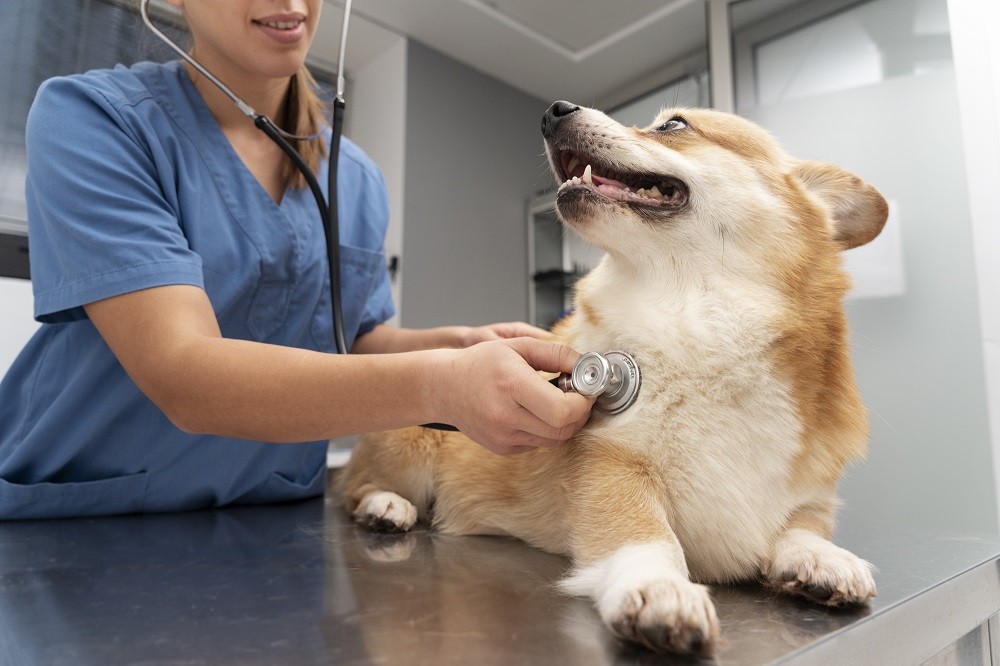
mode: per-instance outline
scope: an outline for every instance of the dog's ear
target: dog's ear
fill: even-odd
[[[833,164],[803,160],[797,164],[794,174],[811,193],[819,198],[828,206],[833,217],[833,239],[842,245],[842,249],[848,249],[868,243],[880,233],[888,217],[888,204],[880,192],[857,176]]]

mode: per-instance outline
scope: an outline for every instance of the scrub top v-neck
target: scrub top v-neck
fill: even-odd
[[[179,62],[163,64],[146,63],[49,80],[38,90],[27,127],[29,244],[36,319],[43,323],[0,384],[0,519],[172,511],[237,504],[288,501],[322,494],[325,484],[326,442],[274,443],[183,433],[137,389],[85,314],[83,304],[155,286],[183,284],[204,288],[214,308],[223,336],[329,352],[334,351],[329,283],[322,227],[310,191],[290,188],[277,204],[238,157]],[[388,214],[384,183],[377,168],[357,146],[344,139],[338,167],[342,297],[347,344],[394,314],[383,247]],[[324,164],[316,177],[326,187]]]

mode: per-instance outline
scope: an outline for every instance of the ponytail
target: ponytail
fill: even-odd
[[[297,73],[291,78],[281,126],[290,132],[300,136],[311,136],[321,131],[326,124],[327,105],[320,96],[316,82],[304,63]],[[326,138],[321,137],[311,140],[287,140],[297,150],[304,161],[314,173],[318,173],[320,161],[328,155]],[[283,180],[286,186],[290,185],[296,188],[304,188],[307,184],[305,178],[286,156],[282,170]]]

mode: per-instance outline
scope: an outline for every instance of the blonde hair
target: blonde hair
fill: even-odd
[[[282,116],[277,123],[282,129],[300,136],[309,136],[319,133],[327,123],[327,105],[319,95],[317,82],[304,64],[291,79]],[[289,143],[295,148],[305,162],[314,173],[318,173],[320,161],[328,155],[327,142],[323,136],[310,140],[300,140],[288,139]],[[282,169],[283,185],[301,189],[307,186],[305,177],[297,170],[291,160],[285,156]]]

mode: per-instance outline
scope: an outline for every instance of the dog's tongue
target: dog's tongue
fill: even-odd
[[[592,173],[591,176],[593,183],[596,187],[603,185],[621,189],[628,189],[628,186],[620,182],[613,179],[597,175]]]
[[[592,174],[592,180],[595,190],[601,194],[609,198],[619,200],[627,200],[634,199],[636,195],[629,189],[627,185],[616,180]]]

